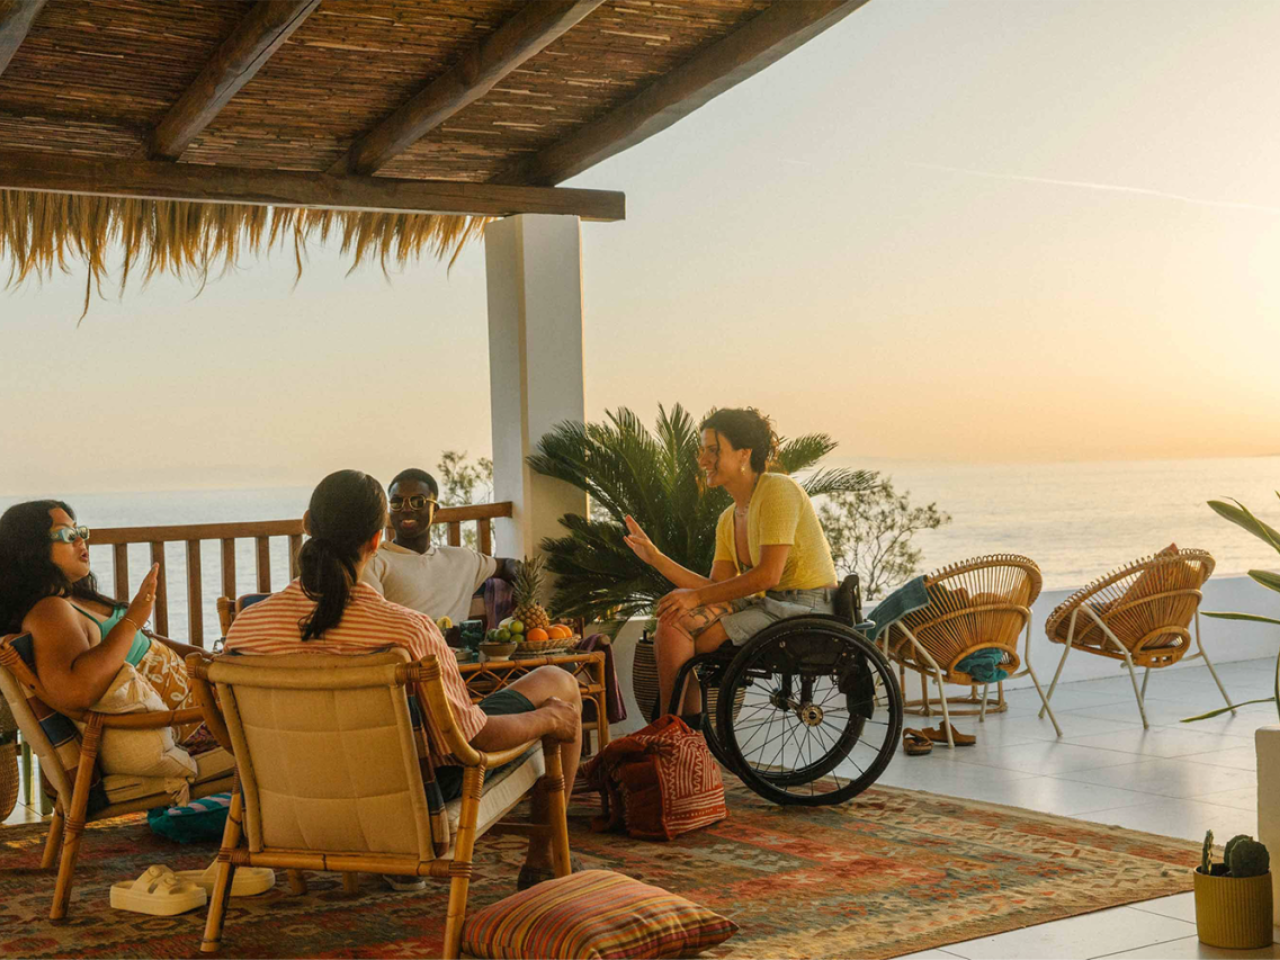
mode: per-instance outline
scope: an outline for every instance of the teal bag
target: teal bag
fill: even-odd
[[[221,840],[229,812],[231,794],[227,792],[213,795],[176,807],[158,807],[148,811],[148,823],[152,832],[180,843],[187,843],[211,840]]]

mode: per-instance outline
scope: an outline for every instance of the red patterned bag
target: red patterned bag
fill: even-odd
[[[624,827],[632,838],[666,840],[725,819],[728,814],[719,767],[703,739],[676,716],[664,716],[635,734],[610,742],[583,772],[590,783],[601,792],[603,812],[591,825],[596,832]]]

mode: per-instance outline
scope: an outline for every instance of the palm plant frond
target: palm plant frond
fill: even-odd
[[[836,448],[837,444],[829,435],[820,433],[807,435],[780,442],[776,456],[776,464],[784,473],[795,474],[812,466]]]

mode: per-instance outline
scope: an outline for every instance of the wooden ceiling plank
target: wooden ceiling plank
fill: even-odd
[[[73,194],[385,212],[491,216],[504,216],[526,213],[573,215],[589,220],[612,221],[625,219],[625,194],[612,191],[533,187],[356,176],[337,177],[331,174],[228,167],[142,160],[108,160],[24,151],[4,151],[0,153],[0,188]]]
[[[319,5],[320,0],[259,0],[216,52],[195,80],[174,105],[152,134],[148,151],[152,158],[176,160],[196,136],[207,127],[238,91],[254,77],[276,51]]]
[[[0,0],[0,74],[4,73],[17,49],[21,45],[37,15],[45,4],[46,0]]]
[[[485,95],[502,79],[576,25],[600,5],[604,0],[543,0],[537,3],[529,3],[487,38],[467,51],[455,65],[400,107],[378,126],[353,144],[347,155],[328,171],[335,174],[372,174],[446,120]]]
[[[720,94],[757,73],[854,12],[869,0],[775,0],[773,5],[700,54],[656,80],[630,101],[567,137],[503,171],[490,182],[549,185],[562,182],[664,130]]]

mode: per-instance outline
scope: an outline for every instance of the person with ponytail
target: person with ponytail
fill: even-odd
[[[89,528],[78,524],[73,509],[64,501],[49,499],[14,504],[0,516],[0,633],[30,633],[36,672],[56,711],[87,711],[102,698],[124,665],[129,664],[156,690],[170,710],[196,706],[185,671],[183,656],[198,649],[151,632],[145,626],[153,610],[159,572],[158,565],[152,565],[129,604],[101,593],[89,563]],[[189,741],[201,725],[195,722],[174,728],[178,744]]]
[[[808,495],[796,481],[784,473],[768,472],[776,452],[777,438],[769,419],[753,408],[714,410],[701,424],[702,440],[698,460],[709,487],[723,486],[735,501],[718,518],[715,555],[709,577],[689,570],[664,555],[628,515],[625,541],[635,554],[669,580],[676,588],[658,601],[655,652],[659,673],[659,713],[667,710],[680,667],[696,653],[712,652],[728,640],[741,645],[774,621],[797,615],[831,612],[837,576],[830,548]],[[694,684],[686,684],[681,711],[694,730],[700,725],[700,693]]]
[[[379,481],[357,470],[342,470],[326,476],[314,490],[304,517],[305,540],[298,555],[299,577],[281,591],[243,610],[228,630],[224,651],[244,655],[314,653],[357,655],[403,646],[416,661],[433,654],[440,666],[446,694],[457,730],[478,750],[497,752],[549,735],[560,741],[565,783],[573,784],[581,751],[581,703],[578,683],[570,673],[552,665],[535,670],[473,705],[452,652],[434,621],[428,616],[389,601],[360,577],[379,547],[387,521],[387,498]],[[519,882],[527,886],[552,877],[550,837],[533,838]],[[461,768],[450,754],[432,755],[438,785],[446,801],[461,796]],[[445,740],[434,717],[426,716],[430,744],[435,748]],[[423,889],[425,882],[386,877],[393,888],[405,890]],[[545,798],[534,793],[534,818],[546,817]]]

